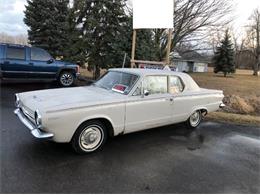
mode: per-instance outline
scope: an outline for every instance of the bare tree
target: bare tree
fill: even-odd
[[[0,42],[2,43],[6,43],[17,44],[28,45],[28,39],[26,34],[10,35],[6,33],[0,33]]]
[[[250,19],[251,24],[248,26],[249,28],[247,32],[247,40],[246,44],[248,48],[252,51],[255,57],[255,63],[253,67],[253,75],[258,76],[259,69],[260,63],[260,9],[255,9]]]
[[[225,26],[227,24],[232,20],[231,17],[226,16],[231,13],[232,7],[229,0],[175,0],[174,28],[172,43],[172,51],[180,43],[190,42],[197,43],[201,41],[201,40],[205,40],[208,35],[207,33],[209,28],[216,28],[221,26]],[[167,34],[163,31],[154,30],[154,32],[158,38],[158,33],[160,33],[161,39],[162,41],[159,42],[161,51],[160,52],[161,54],[165,54],[165,50],[167,43]]]

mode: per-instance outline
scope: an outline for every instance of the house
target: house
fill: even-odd
[[[177,52],[173,52],[170,54],[171,60],[171,64],[170,66],[179,72],[207,72],[208,70],[208,65],[210,61],[210,60],[203,56],[197,52],[193,51],[188,51],[186,52],[181,54]]]

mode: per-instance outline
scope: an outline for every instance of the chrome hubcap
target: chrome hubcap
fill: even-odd
[[[62,75],[60,79],[61,83],[66,86],[68,86],[72,84],[73,82],[73,76],[71,74],[67,73],[66,73]]]
[[[200,112],[198,111],[194,112],[190,117],[190,124],[194,127],[198,125],[200,121]]]
[[[98,126],[90,126],[83,130],[80,136],[80,140],[79,140],[81,148],[88,151],[94,150],[99,147],[102,142],[103,136],[101,128]]]

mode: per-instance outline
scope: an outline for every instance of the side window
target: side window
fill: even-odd
[[[172,94],[177,94],[183,91],[184,90],[184,86],[182,82],[179,77],[175,76],[170,76],[169,83],[169,92]]]
[[[42,49],[38,48],[31,48],[31,60],[42,61],[47,61],[51,59],[52,58],[49,53]]]
[[[160,94],[167,93],[167,76],[147,76],[144,81],[144,90],[148,90],[149,92],[149,94]]]
[[[25,60],[25,48],[11,47],[7,47],[6,56],[6,58],[11,59]]]

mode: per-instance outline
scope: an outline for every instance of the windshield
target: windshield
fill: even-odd
[[[109,71],[94,84],[97,86],[108,90],[112,90],[123,94],[128,94],[137,80],[138,78],[138,76],[137,75],[121,72],[113,71]]]

